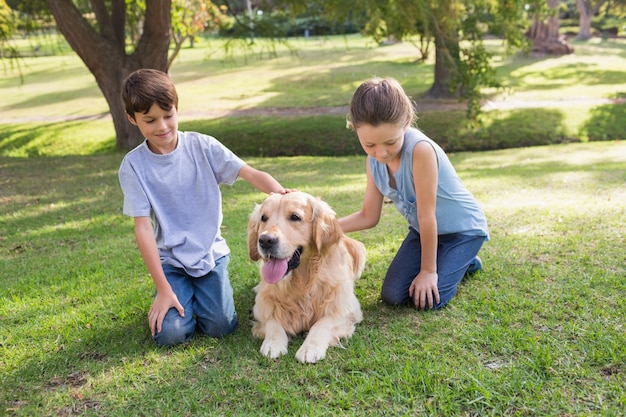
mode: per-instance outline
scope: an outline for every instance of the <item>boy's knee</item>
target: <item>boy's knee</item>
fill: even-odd
[[[164,321],[162,325],[162,331],[156,334],[153,338],[158,347],[173,346],[186,342],[193,336],[195,329],[195,320],[187,320],[181,317],[179,317],[173,320]]]
[[[200,330],[207,335],[211,337],[222,337],[227,335],[235,331],[238,326],[238,320],[236,315],[230,317],[224,316],[220,318],[206,319],[198,319],[198,325]]]

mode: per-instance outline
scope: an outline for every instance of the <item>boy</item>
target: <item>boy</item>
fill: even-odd
[[[228,271],[230,251],[220,232],[222,218],[220,184],[232,184],[239,176],[264,193],[288,193],[271,175],[249,166],[213,137],[194,132],[179,132],[177,116],[178,97],[175,87],[167,74],[153,69],[141,69],[129,75],[123,83],[122,96],[129,121],[138,127],[146,140],[125,156],[119,170],[119,180],[124,196],[123,213],[134,218],[136,239],[139,250],[156,287],[156,294],[148,316],[150,330],[157,346],[169,346],[182,343],[190,339],[197,330],[214,337],[221,337],[234,331],[238,323]]]

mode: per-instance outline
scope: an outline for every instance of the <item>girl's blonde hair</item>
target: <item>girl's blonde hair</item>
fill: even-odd
[[[353,130],[364,124],[368,124],[374,126],[387,123],[405,126],[415,124],[417,119],[416,112],[416,106],[413,100],[409,98],[398,81],[391,77],[379,78],[375,77],[363,82],[354,93],[350,103],[347,119],[347,127]]]

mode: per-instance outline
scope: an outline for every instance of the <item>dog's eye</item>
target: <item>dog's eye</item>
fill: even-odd
[[[300,222],[302,220],[300,216],[297,214],[293,213],[289,218],[290,221],[296,222]]]
[[[269,219],[268,218],[267,216],[263,214],[261,217],[261,222],[265,222]]]

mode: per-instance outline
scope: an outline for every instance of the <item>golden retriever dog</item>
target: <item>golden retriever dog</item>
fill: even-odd
[[[249,257],[255,261],[260,260],[261,281],[255,288],[256,296],[253,312],[254,321],[253,336],[263,339],[260,351],[265,357],[276,358],[287,353],[289,337],[308,332],[302,345],[296,353],[296,359],[302,363],[315,363],[325,357],[327,349],[340,343],[340,339],[350,337],[363,317],[359,302],[354,293],[355,280],[361,276],[365,264],[366,252],[363,244],[345,235],[338,222],[335,213],[327,203],[304,192],[293,192],[282,195],[274,194],[266,198],[263,203],[255,207],[248,224],[248,245]]]

